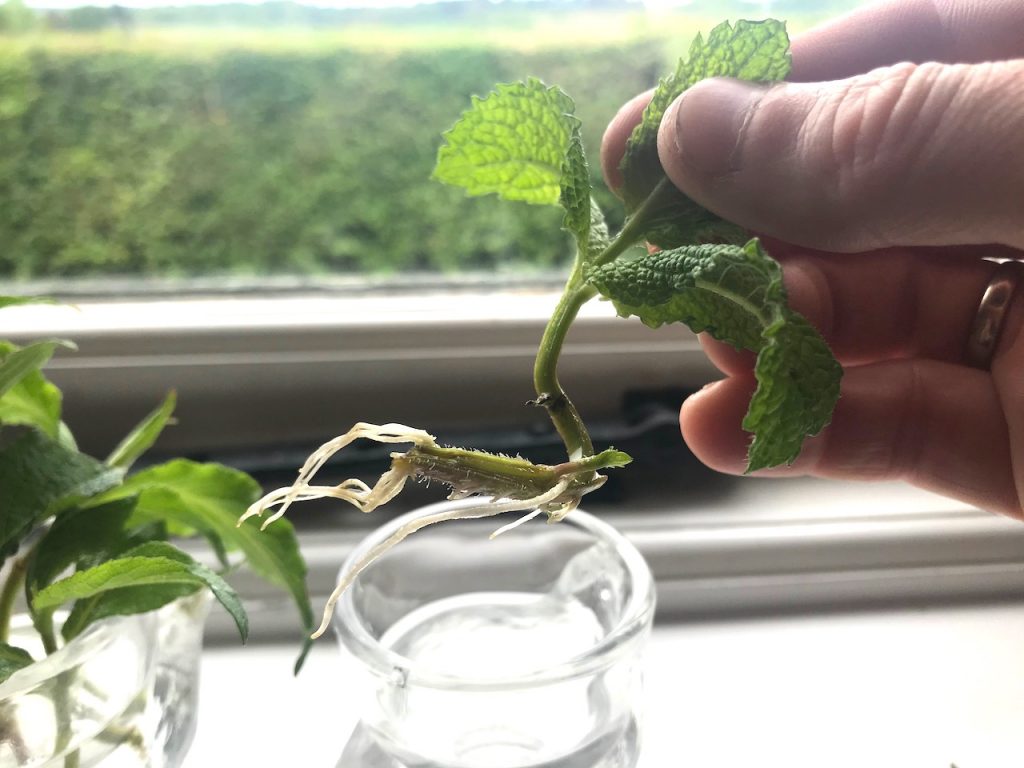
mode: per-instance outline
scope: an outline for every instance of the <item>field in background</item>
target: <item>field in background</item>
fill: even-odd
[[[535,75],[564,87],[577,101],[588,151],[595,165],[602,129],[623,100],[653,84],[696,31],[713,26],[710,15],[586,10],[534,12],[506,5],[475,4],[461,17],[442,23],[348,23],[340,27],[166,26],[127,25],[93,31],[27,31],[0,41],[0,279],[116,275],[155,276],[392,273],[414,270],[516,270],[549,268],[569,258],[558,211],[465,196],[428,180],[441,133],[475,94],[485,93],[493,83]],[[807,14],[789,21],[793,32],[817,19]]]

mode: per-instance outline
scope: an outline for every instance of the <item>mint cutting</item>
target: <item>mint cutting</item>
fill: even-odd
[[[682,92],[706,77],[725,76],[767,83],[784,78],[790,70],[789,40],[783,22],[769,20],[722,23],[705,38],[698,36],[673,73],[661,81],[627,145],[622,165],[625,225],[611,236],[600,208],[592,198],[591,178],[572,99],[559,88],[534,80],[499,85],[487,96],[476,98],[444,137],[433,178],[463,188],[470,195],[494,194],[508,200],[563,208],[563,227],[575,240],[575,260],[561,297],[544,332],[534,367],[535,405],[544,407],[565,445],[568,459],[559,465],[538,465],[524,459],[438,445],[429,433],[399,424],[359,424],[312,453],[293,485],[270,493],[251,506],[241,520],[273,510],[263,527],[280,518],[293,502],[324,497],[341,499],[367,513],[395,497],[410,478],[443,482],[451,488],[450,498],[484,496],[479,504],[452,509],[410,522],[348,569],[329,600],[316,638],[327,628],[334,603],[364,568],[411,533],[444,520],[486,517],[516,511],[528,514],[494,533],[498,535],[542,513],[558,522],[606,480],[600,472],[629,464],[630,456],[610,448],[597,453],[581,416],[558,380],[557,364],[566,335],[581,306],[598,295],[612,301],[620,316],[635,316],[651,327],[677,322],[757,355],[757,387],[742,425],[751,435],[747,472],[791,463],[799,455],[804,439],[821,431],[829,422],[838,397],[842,370],[817,330],[788,306],[780,268],[757,239],[690,200],[667,180],[657,155],[657,131],[666,109]],[[406,452],[392,454],[392,466],[372,487],[355,478],[332,487],[311,485],[315,474],[331,456],[358,439],[411,445]],[[652,254],[637,247],[646,243],[660,247]]]

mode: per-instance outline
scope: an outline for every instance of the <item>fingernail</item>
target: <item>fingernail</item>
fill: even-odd
[[[702,174],[718,176],[737,170],[739,160],[737,156],[742,132],[754,109],[764,94],[764,86],[727,78],[715,78],[693,86],[671,105],[662,126],[671,126],[674,130],[673,140],[678,156],[686,166]]]

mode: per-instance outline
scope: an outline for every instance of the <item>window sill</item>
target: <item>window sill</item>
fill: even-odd
[[[224,298],[84,303],[74,306],[25,306],[4,311],[0,335],[21,342],[45,336],[67,337],[78,344],[78,353],[59,354],[46,370],[65,393],[67,418],[84,449],[103,453],[172,387],[179,393],[178,425],[161,440],[160,449],[169,453],[191,453],[285,443],[317,444],[357,421],[396,421],[424,427],[479,428],[530,423],[537,415],[522,404],[533,396],[532,363],[544,325],[558,297],[552,290],[428,292],[411,296]],[[655,330],[615,317],[610,304],[594,301],[584,308],[566,343],[560,377],[589,421],[613,418],[629,388],[698,387],[714,375],[693,334],[681,327]]]

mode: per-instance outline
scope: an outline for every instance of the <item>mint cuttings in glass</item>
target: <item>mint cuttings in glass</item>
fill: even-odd
[[[611,448],[597,453],[582,419],[557,377],[557,363],[566,335],[582,304],[598,296],[611,300],[621,316],[635,315],[652,328],[675,321],[757,355],[757,386],[742,426],[753,435],[748,454],[747,472],[793,462],[806,438],[821,431],[828,423],[838,397],[842,371],[821,335],[788,306],[780,268],[758,240],[689,199],[669,182],[659,163],[656,144],[658,127],[667,107],[685,90],[705,77],[726,76],[767,83],[784,78],[790,69],[789,43],[783,22],[768,20],[720,24],[705,39],[698,36],[673,73],[663,79],[629,140],[621,168],[626,222],[613,236],[592,196],[591,178],[572,99],[560,89],[534,79],[498,86],[485,97],[477,97],[444,137],[433,178],[465,189],[469,195],[495,194],[507,200],[563,208],[563,227],[575,239],[575,259],[562,295],[544,332],[534,367],[535,404],[544,407],[565,444],[568,459],[560,465],[537,465],[527,460],[441,446],[427,432],[396,424],[361,424],[318,449],[304,465],[295,484],[273,492],[251,506],[245,518],[277,508],[264,525],[278,519],[293,502],[316,497],[338,497],[367,512],[395,497],[409,478],[442,481],[452,488],[452,498],[481,495],[482,503],[411,522],[349,569],[330,599],[317,637],[327,626],[333,604],[363,568],[415,530],[448,519],[485,517],[516,510],[529,513],[512,526],[543,513],[559,521],[606,480],[601,471],[626,465],[631,458]],[[392,466],[372,488],[354,478],[334,487],[310,485],[315,474],[333,454],[359,438],[412,445],[408,452],[392,454]],[[662,249],[651,253],[641,248],[646,242]]]

